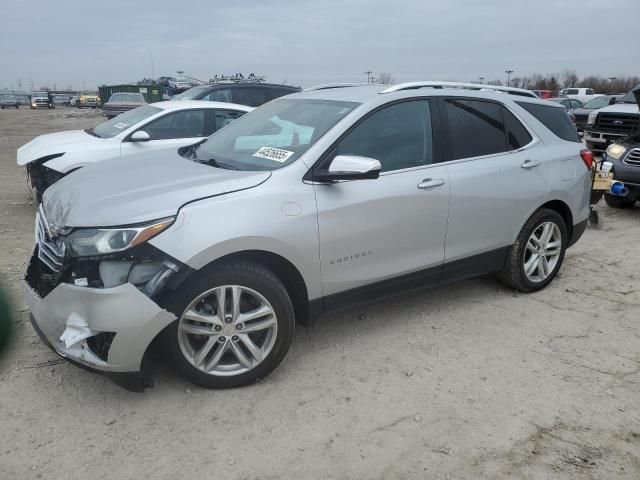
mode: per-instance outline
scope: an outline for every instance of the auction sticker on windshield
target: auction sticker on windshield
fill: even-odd
[[[283,163],[286,162],[289,157],[294,154],[294,152],[282,149],[271,147],[266,147],[262,146],[259,150],[255,152],[252,156],[266,159]]]
[[[123,128],[127,127],[127,124],[122,122],[116,124],[115,123],[114,128],[120,129],[124,129]]]

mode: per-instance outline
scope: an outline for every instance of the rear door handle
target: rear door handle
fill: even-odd
[[[521,164],[521,168],[528,169],[533,168],[539,165],[540,165],[541,162],[537,161],[527,160],[525,162]]]
[[[444,185],[445,182],[444,179],[435,179],[427,178],[417,185],[417,188],[420,189],[424,190],[433,188]]]

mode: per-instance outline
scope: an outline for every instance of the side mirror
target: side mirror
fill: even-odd
[[[327,171],[320,172],[313,178],[318,181],[326,181],[330,182],[344,180],[378,179],[381,169],[381,163],[376,159],[365,157],[349,155],[338,155],[332,161]]]
[[[130,136],[130,141],[135,142],[146,142],[152,139],[151,138],[150,136],[146,131],[142,130],[139,130],[135,132]]]

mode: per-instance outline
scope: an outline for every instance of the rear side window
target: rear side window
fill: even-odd
[[[277,98],[294,93],[296,92],[289,89],[286,89],[275,87],[272,88],[269,88],[266,92],[269,99],[270,100]]]
[[[526,129],[521,123],[510,111],[503,107],[502,109],[508,146],[509,150],[515,150],[524,147],[532,141],[532,137]]]
[[[564,108],[521,102],[515,102],[542,123],[557,136],[562,139],[569,141],[580,143],[581,141],[576,129]]]
[[[450,136],[451,160],[455,160],[499,153],[507,151],[507,147],[505,139],[505,129],[500,105],[490,102],[461,99],[445,99],[445,109],[448,122]]]
[[[259,106],[270,100],[267,96],[264,88],[243,87],[241,88],[237,88],[232,90],[233,103],[255,107]]]

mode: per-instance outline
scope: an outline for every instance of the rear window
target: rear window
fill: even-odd
[[[580,143],[581,141],[576,129],[564,108],[550,106],[531,103],[519,102],[515,102],[532,115],[543,124],[557,136],[562,139],[569,141]]]

